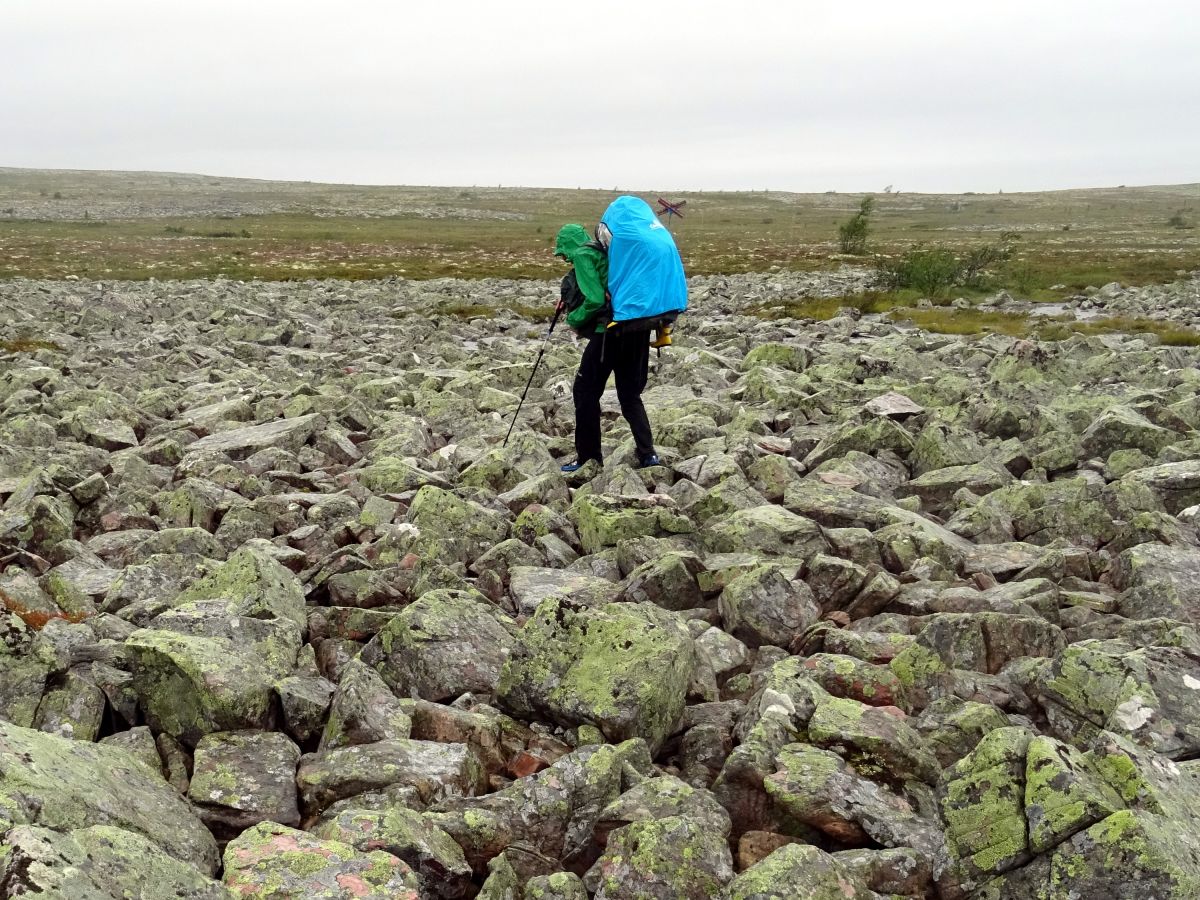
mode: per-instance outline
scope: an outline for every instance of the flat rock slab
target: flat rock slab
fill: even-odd
[[[891,418],[900,420],[925,412],[924,408],[905,395],[895,392],[888,392],[864,404],[864,410],[871,415]]]
[[[295,451],[302,447],[324,421],[324,417],[317,413],[289,419],[284,419],[213,434],[200,439],[187,447],[189,453],[204,452],[224,453],[235,459],[242,459],[260,450],[274,448]]]
[[[621,588],[609,580],[595,576],[550,568],[526,566],[514,566],[511,571],[510,591],[517,602],[519,612],[526,616],[532,615],[540,604],[547,599],[569,599],[576,603],[591,606],[597,606],[615,600]]]
[[[468,745],[412,740],[387,740],[369,744],[353,746],[302,756],[297,778],[304,809],[311,814],[319,812],[337,800],[396,784],[415,787],[423,801],[449,796],[475,795],[482,787],[484,772],[476,753]]]

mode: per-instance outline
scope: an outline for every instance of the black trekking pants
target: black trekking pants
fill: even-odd
[[[645,332],[609,333],[589,337],[573,386],[573,395],[576,417],[575,440],[578,462],[584,462],[591,459],[602,461],[600,400],[610,374],[615,374],[616,388],[622,414],[629,424],[635,440],[636,450],[640,462],[654,453],[651,428],[641,397],[647,382],[649,357],[649,334]]]

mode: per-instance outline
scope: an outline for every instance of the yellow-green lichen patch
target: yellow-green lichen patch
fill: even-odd
[[[1094,772],[1087,756],[1071,747],[1048,737],[1038,736],[1031,741],[1028,749],[1025,782],[1025,811],[1029,826],[1030,849],[1039,854],[1120,809],[1121,801],[1114,791]]]
[[[974,875],[1000,874],[1025,862],[1030,858],[1024,803],[1026,752],[1031,736],[1025,729],[1011,727],[997,730],[985,737],[971,754],[958,762],[951,770],[942,801],[942,813],[947,825],[947,838],[952,855]]]

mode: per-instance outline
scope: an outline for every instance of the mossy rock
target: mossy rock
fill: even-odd
[[[854,872],[836,859],[817,847],[806,844],[795,843],[783,846],[733,879],[728,885],[726,896],[731,900],[873,900],[874,894]]]
[[[806,559],[830,549],[817,522],[798,515],[780,506],[766,505],[735,512],[707,524],[703,537],[704,543],[711,553],[755,552]]]
[[[63,833],[52,829],[19,825],[5,833],[5,849],[0,854],[0,883],[9,897],[33,895],[50,900],[103,900],[113,897],[185,897],[197,900],[227,900],[232,896],[222,884],[207,877],[192,865],[174,858],[149,839],[137,833],[107,825],[96,825]]]
[[[520,633],[516,647],[502,668],[497,694],[500,704],[519,717],[543,716],[568,727],[588,723],[599,727],[610,742],[641,736],[656,750],[677,725],[695,666],[695,648],[689,632],[677,617],[651,604],[613,603],[595,608],[581,608],[553,599],[543,602]]]
[[[723,889],[733,876],[732,858],[725,836],[687,818],[670,817],[627,825],[610,835],[606,850],[585,878],[585,882],[595,886],[594,900],[631,900],[642,897],[671,897],[680,900],[707,900],[721,895]]]
[[[217,843],[179,794],[159,775],[118,747],[78,742],[0,721],[0,822],[38,826],[66,832],[94,825],[108,825],[143,836],[171,856],[209,875],[217,872]]]
[[[417,873],[421,880],[440,896],[457,896],[466,891],[471,879],[471,870],[460,847],[445,831],[428,821],[421,813],[400,806],[392,805],[380,810],[345,808],[321,820],[310,832],[317,838],[343,842],[365,852],[381,850],[403,860]]]
[[[1030,742],[1027,755],[1025,810],[1029,825],[1029,847],[1036,853],[1042,853],[1066,839],[1123,808],[1124,804],[1114,789],[1102,779],[1087,756],[1071,746],[1044,736],[1036,736]]]
[[[165,732],[193,747],[207,733],[248,728],[268,729],[273,723],[272,690],[275,678],[262,659],[224,639],[192,636],[144,628],[130,636],[124,644],[133,664],[134,685],[148,722],[156,731]]]
[[[570,510],[570,519],[577,528],[584,554],[597,553],[607,547],[614,547],[623,540],[644,536],[689,533],[695,529],[691,521],[668,508],[643,505],[639,502],[601,495],[578,495]]]
[[[982,739],[974,750],[949,770],[941,804],[949,849],[967,877],[982,881],[1028,862],[1031,858],[1024,807],[1026,756],[1032,734],[1024,728],[1006,727],[992,732]]]
[[[273,619],[293,622],[302,633],[307,627],[305,603],[303,588],[294,574],[264,551],[252,548],[244,548],[237,551],[213,571],[181,592],[174,600],[176,606],[208,600],[223,600],[229,603],[230,614],[260,619]]]
[[[419,882],[411,868],[396,857],[382,851],[361,852],[339,841],[323,841],[307,833],[274,823],[263,823],[249,829],[228,844],[224,856],[224,883],[234,894],[268,896],[282,900],[339,900],[348,896],[397,900],[420,900]]]
[[[408,521],[417,527],[420,533],[413,550],[420,555],[445,561],[450,560],[468,564],[496,544],[508,537],[509,522],[504,514],[488,509],[475,502],[462,499],[447,491],[432,485],[427,485],[419,490],[409,509]]]
[[[503,664],[515,644],[516,623],[474,591],[434,590],[427,592],[390,620],[362,651],[362,661],[378,671],[390,688],[400,696],[416,696],[436,702],[447,701],[469,692],[489,694],[494,690]]]

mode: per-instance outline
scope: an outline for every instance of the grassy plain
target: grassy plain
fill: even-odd
[[[551,253],[559,225],[575,220],[590,228],[618,190],[464,187],[355,186],[262,181],[179,174],[0,169],[0,277],[130,280],[224,277],[253,280],[485,277],[547,279],[563,271]],[[1200,184],[1030,193],[877,194],[866,256],[839,255],[836,228],[856,211],[864,194],[761,192],[671,192],[670,200],[686,200],[685,217],[672,225],[689,274],[830,270],[849,262],[871,266],[920,246],[964,254],[985,244],[1009,243],[1011,258],[990,268],[974,289],[953,288],[953,296],[972,298],[1003,288],[1026,300],[1055,301],[1092,285],[1163,283],[1200,267]],[[992,331],[1051,338],[1116,329],[1154,331],[1166,342],[1193,343],[1196,333],[1160,323],[1108,320],[1079,323],[970,309],[913,309],[919,293],[901,290],[830,299],[796,298],[751,311],[760,315],[829,318],[843,305],[908,319],[928,330],[970,334]],[[461,311],[465,317],[489,312],[474,307]],[[633,191],[653,201],[660,191]]]
[[[188,175],[0,169],[0,277],[121,279],[227,277],[243,279],[484,277],[547,278],[562,270],[550,252],[560,224],[577,220],[590,228],[617,191],[491,187],[382,187],[273,182]],[[917,243],[963,249],[997,241],[1003,232],[1018,235],[1014,257],[993,275],[993,285],[1015,288],[1037,300],[1112,280],[1132,284],[1172,280],[1179,271],[1200,268],[1200,230],[1170,225],[1172,218],[1190,225],[1200,220],[1200,185],[1010,194],[878,194],[869,247],[871,253],[896,254]],[[754,193],[672,192],[672,200],[686,200],[685,218],[673,226],[688,272],[699,274],[822,269],[848,261],[837,254],[836,229],[858,207],[862,194],[800,194],[768,191]],[[636,191],[652,201],[659,192]]]

